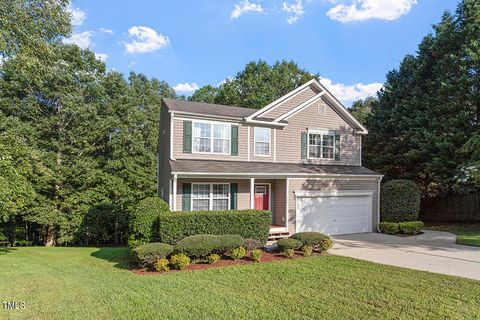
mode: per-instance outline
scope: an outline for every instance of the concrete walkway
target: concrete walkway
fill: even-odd
[[[376,233],[371,233],[337,236],[333,237],[334,245],[330,252],[336,255],[345,256],[390,265],[451,275],[480,280],[480,247],[467,246],[455,244],[456,235],[446,232],[424,230],[424,234],[411,237],[404,237],[392,236]]]

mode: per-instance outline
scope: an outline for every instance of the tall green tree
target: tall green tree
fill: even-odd
[[[0,57],[7,58],[16,57],[20,68],[16,72],[28,72],[35,81],[41,81],[44,74],[50,72],[48,62],[54,53],[49,45],[62,37],[68,36],[71,32],[71,15],[68,10],[69,0],[7,0],[0,2]]]
[[[363,100],[360,100],[354,101],[350,109],[350,111],[355,118],[359,120],[362,124],[366,124],[368,120],[369,117],[371,116],[373,104],[377,101],[375,97],[368,97]]]
[[[318,78],[319,74],[312,74],[303,69],[299,68],[297,64],[291,61],[283,61],[270,65],[264,61],[261,60],[248,63],[242,71],[238,72],[236,76],[228,79],[217,88],[213,87],[209,85],[201,88],[192,95],[191,100],[199,102],[205,102],[253,108],[260,108],[266,105],[289,92],[313,78]]]
[[[367,122],[370,134],[366,137],[363,150],[366,164],[390,177],[412,179],[421,186],[424,195],[440,195],[455,192],[455,177],[462,166],[470,161],[466,153],[460,152],[460,148],[479,130],[479,62],[478,57],[480,52],[479,33],[480,2],[472,0],[464,0],[459,4],[455,14],[445,13],[440,23],[434,26],[434,33],[427,35],[420,44],[416,56],[408,55],[403,59],[398,70],[393,70],[387,74],[387,80],[378,98],[378,102],[373,103],[372,110]]]
[[[105,236],[92,235],[93,230],[113,230],[111,241],[119,241],[124,238],[127,210],[141,199],[155,194],[156,178],[156,151],[161,98],[165,96],[174,97],[174,92],[166,83],[132,73],[127,82],[122,75],[115,72],[107,72],[104,63],[96,59],[93,52],[70,45],[54,44],[55,59],[50,60],[53,72],[44,75],[45,81],[36,84],[26,73],[17,73],[18,61],[14,57],[3,64],[0,85],[2,111],[6,117],[17,119],[22,125],[30,146],[35,149],[39,161],[46,170],[32,172],[29,181],[33,181],[35,196],[25,211],[24,220],[40,226],[46,245],[77,243],[85,243],[85,239],[93,241],[103,241]],[[100,214],[109,218],[104,222],[91,218]],[[95,221],[112,224],[109,226],[90,226]]]

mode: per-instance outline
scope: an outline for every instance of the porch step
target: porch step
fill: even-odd
[[[283,231],[279,232],[270,232],[268,240],[271,241],[279,240],[280,239],[284,238],[288,238],[290,234],[288,231]]]

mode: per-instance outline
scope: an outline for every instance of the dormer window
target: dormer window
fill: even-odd
[[[254,148],[255,146],[254,155],[257,156],[269,156],[270,154],[270,128],[256,127],[254,129]]]

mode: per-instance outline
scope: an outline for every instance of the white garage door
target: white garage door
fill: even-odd
[[[310,197],[297,197],[296,224],[296,232],[309,231],[316,231],[331,235],[371,232],[372,218],[372,199],[371,195],[367,196],[332,196]]]

